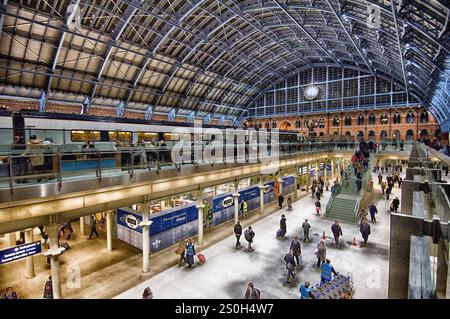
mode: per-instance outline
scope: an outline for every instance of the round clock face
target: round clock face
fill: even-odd
[[[304,97],[308,100],[313,100],[317,98],[319,94],[320,90],[321,89],[317,86],[307,86],[304,92]]]

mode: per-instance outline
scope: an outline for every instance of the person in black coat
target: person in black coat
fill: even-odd
[[[286,264],[287,274],[286,273],[285,283],[288,284],[291,277],[294,279],[295,279],[295,275],[294,270],[296,265],[295,263],[294,256],[292,251],[290,251],[284,256],[284,260]]]
[[[296,262],[298,266],[301,262],[301,244],[298,236],[295,236],[290,245],[290,251],[292,251],[292,253],[296,261]]]
[[[253,244],[253,239],[255,236],[255,235],[254,231],[253,231],[251,226],[249,226],[247,230],[244,233],[244,237],[248,243],[248,250],[251,251],[253,250],[251,246],[252,242]]]
[[[339,224],[338,220],[335,220],[335,223],[331,226],[331,230],[333,234],[335,241],[335,246],[338,247],[339,245],[339,237],[343,235],[341,226]]]
[[[287,227],[285,215],[284,214],[281,216],[280,223],[280,236],[278,237],[284,238],[285,236],[287,231]]]
[[[280,209],[283,207],[284,199],[284,197],[281,193],[278,197],[278,205]]]
[[[240,247],[241,246],[240,241],[239,241],[242,234],[242,225],[241,227],[239,220],[236,225],[234,227],[234,233],[236,237],[236,249]]]
[[[393,201],[392,203],[392,207],[393,207],[395,213],[399,212],[398,211],[398,207],[399,209],[400,202],[397,196]]]

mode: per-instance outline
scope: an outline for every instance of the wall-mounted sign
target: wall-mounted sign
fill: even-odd
[[[29,257],[36,254],[41,253],[42,249],[40,240],[35,242],[29,243],[14,247],[10,248],[0,251],[0,264],[2,264],[17,260],[24,258]]]
[[[139,222],[135,216],[131,214],[129,214],[128,216],[127,214],[125,221],[128,227],[132,228],[133,229],[137,229],[139,226]]]
[[[317,98],[318,97],[320,92],[320,88],[318,86],[312,85],[307,87],[306,87],[304,91],[304,95],[305,99],[309,100],[313,100]]]
[[[222,202],[222,208],[227,208],[233,205],[234,203],[234,201],[233,196],[228,196],[224,198]]]

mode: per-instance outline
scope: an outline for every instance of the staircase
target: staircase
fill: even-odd
[[[326,218],[332,220],[338,220],[341,222],[355,223],[356,221],[355,210],[359,204],[358,199],[361,198],[357,192],[356,183],[356,178],[353,168],[349,176],[348,188],[343,187],[345,183],[342,181],[343,186],[339,189],[340,191],[336,195],[331,197],[326,209]],[[369,168],[369,173],[372,169],[374,160],[374,156],[372,153],[370,157]],[[367,177],[363,175],[362,188],[362,195],[366,184]]]

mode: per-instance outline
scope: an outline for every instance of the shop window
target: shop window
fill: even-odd
[[[297,124],[295,124],[296,128],[301,128],[301,120],[297,119],[295,123]]]
[[[368,136],[370,140],[374,140],[375,138],[375,132],[373,131],[369,131],[369,132]]]
[[[158,133],[144,132],[139,132],[138,135],[138,141],[149,142],[153,141],[157,141],[158,139]]]
[[[272,123],[272,128],[275,128],[273,129],[277,128],[277,122],[274,120]]]
[[[386,131],[384,129],[382,132],[381,130],[380,137],[383,141],[384,140],[387,139],[388,135]]]
[[[83,142],[90,141],[94,142],[101,141],[101,135],[100,131],[72,131],[71,134],[71,138],[72,142]]]
[[[414,134],[413,130],[407,130],[406,135],[406,140],[410,141],[414,140]]]
[[[401,116],[397,111],[394,115],[393,120],[394,124],[400,124],[401,122]]]

